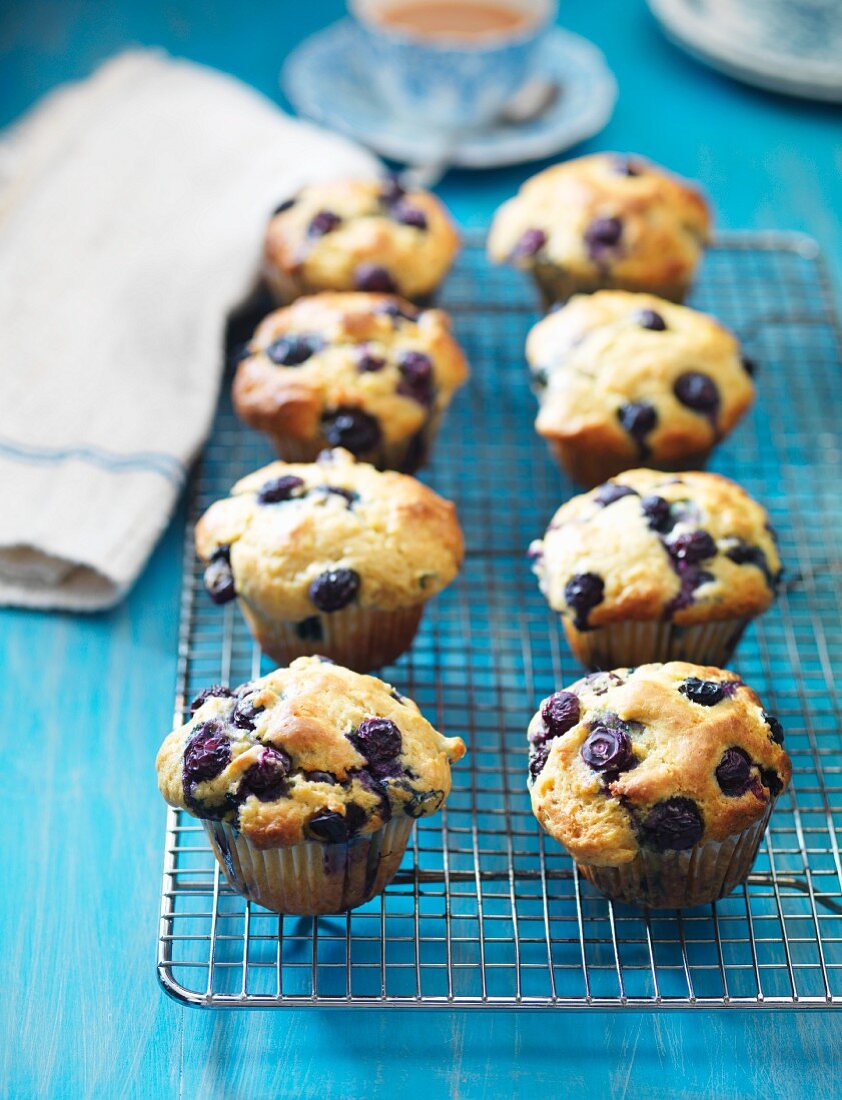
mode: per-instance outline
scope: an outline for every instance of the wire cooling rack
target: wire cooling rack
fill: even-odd
[[[531,428],[535,410],[523,365],[523,339],[537,315],[530,287],[515,273],[486,265],[479,237],[471,236],[443,296],[473,367],[473,379],[454,404],[425,479],[457,504],[469,551],[459,580],[430,603],[414,648],[383,676],[415,699],[434,724],[468,742],[470,755],[454,769],[454,788],[442,814],[419,821],[399,874],[383,896],[348,914],[316,918],[280,917],[231,894],[197,823],[186,814],[169,811],[157,971],[166,992],[187,1003],[209,1007],[322,1006],[511,1007],[824,1007],[842,1003],[842,740],[834,668],[842,670],[842,468],[840,334],[823,262],[813,241],[793,234],[724,234],[707,258],[691,304],[716,314],[737,331],[758,367],[758,401],[749,418],[716,453],[714,468],[735,478],[768,506],[790,579],[774,608],[747,633],[734,665],[783,722],[795,768],[793,791],[780,799],[752,875],[744,886],[714,906],[650,913],[607,901],[578,876],[571,859],[536,825],[526,791],[526,726],[538,700],[581,674],[529,571],[523,550],[574,489],[559,473]],[[268,670],[233,605],[218,609],[205,598],[188,531],[185,558],[176,714],[203,687],[218,681],[238,683]],[[194,486],[193,517],[241,476],[272,458],[266,443],[235,420],[226,392]]]

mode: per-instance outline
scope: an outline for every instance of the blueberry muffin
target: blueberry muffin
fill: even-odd
[[[447,586],[457,574],[463,555],[463,540],[453,505],[413,478],[393,472],[380,472],[341,449],[324,452],[315,464],[274,463],[240,480],[228,498],[213,503],[196,527],[196,550],[205,564],[205,587],[216,604],[238,599],[242,613],[261,648],[281,665],[303,655],[322,654],[362,672],[391,663],[412,644],[426,601]]]
[[[411,472],[424,462],[443,416],[456,390],[467,380],[468,370],[464,355],[451,334],[449,318],[441,310],[420,310],[395,296],[357,293],[327,293],[297,300],[292,306],[271,313],[262,321],[241,354],[232,389],[236,412],[245,422],[268,435],[282,459],[309,463],[324,447],[341,446],[376,466]]]
[[[264,251],[264,271],[267,284],[282,304],[302,295],[327,290],[395,292],[411,299],[426,299],[444,279],[458,250],[460,237],[442,203],[426,190],[405,191],[395,180],[357,179],[315,184],[304,188],[277,208],[268,225]]]
[[[717,474],[690,472],[672,476],[646,469],[625,472],[597,489],[569,500],[556,512],[542,540],[536,540],[529,549],[535,573],[551,607],[560,614],[567,638],[576,657],[589,668],[607,668],[657,660],[683,659],[712,664],[727,664],[747,624],[771,605],[782,572],[776,542],[766,511],[735,483]]]
[[[227,880],[236,892],[275,911],[296,914],[334,913],[359,906],[384,889],[398,869],[415,819],[438,811],[451,787],[450,765],[465,754],[464,742],[438,734],[412,701],[378,679],[360,675],[312,656],[233,690],[219,685],[206,689],[191,703],[191,719],[167,736],[157,756],[158,785],[167,802],[200,819]]]
[[[547,304],[566,300],[571,294],[608,288],[647,291],[675,301],[683,301],[710,235],[710,214],[706,201],[697,188],[638,156],[598,153],[553,166],[530,178],[495,214],[488,243],[490,257],[497,262],[508,262],[532,274]]]
[[[545,830],[568,850],[586,879],[614,900],[654,908],[695,906],[724,897],[748,876],[776,798],[788,787],[792,771],[779,720],[765,711],[757,695],[733,673],[679,661],[593,674],[544,700],[529,726],[530,755],[529,780],[533,812]]]
[[[589,296],[579,295],[534,326],[527,337],[526,354],[540,406],[535,429],[546,439],[556,459],[573,479],[589,487],[642,462],[654,467],[674,470],[703,466],[716,443],[729,434],[754,401],[753,364],[742,356],[738,340],[712,317],[649,295],[617,291],[601,291]]]

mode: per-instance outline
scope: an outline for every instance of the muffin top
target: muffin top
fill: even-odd
[[[770,801],[789,785],[792,764],[782,745],[783,733],[779,720],[765,712],[757,695],[732,672],[677,661],[592,674],[544,700],[529,725],[531,794],[533,811],[544,828],[565,846],[577,861],[598,866],[616,866],[633,860],[643,846],[658,851],[685,850],[707,840],[720,841],[744,829],[763,816]]]
[[[353,603],[360,607],[393,610],[422,603],[449,584],[460,567],[464,547],[454,505],[412,477],[358,463],[347,451],[336,449],[323,452],[315,464],[272,463],[237,482],[228,498],[213,503],[196,527],[196,549],[201,559],[208,563],[204,581],[211,597],[220,604],[237,596],[272,619],[299,622],[320,612],[333,612]]]
[[[309,440],[323,433],[332,445],[341,445],[360,455],[372,449],[380,440],[399,441],[416,432],[435,411],[443,409],[469,374],[465,357],[450,332],[449,317],[439,309],[420,310],[401,299],[385,294],[327,293],[296,300],[291,306],[272,312],[260,323],[243,353],[234,381],[234,400],[238,413],[252,426]]]
[[[411,297],[428,294],[443,280],[459,247],[459,236],[445,209],[436,197],[424,190],[405,191],[395,180],[353,179],[309,185],[281,205],[270,220],[265,241],[266,268],[279,270],[302,293],[334,289],[397,292]]]
[[[650,295],[619,291],[600,291],[590,295],[575,295],[566,305],[537,323],[527,337],[526,354],[541,404],[535,426],[542,435],[627,455],[630,465],[653,455],[658,462],[679,462],[683,456],[705,451],[733,428],[753,402],[752,364],[741,357],[738,340],[710,316]]]
[[[588,281],[609,276],[632,285],[671,285],[689,282],[710,233],[710,214],[704,198],[695,187],[642,158],[609,153],[598,153],[555,165],[526,180],[517,195],[502,205],[495,215],[488,242],[490,258],[528,269],[544,264],[552,264]]]
[[[733,481],[713,473],[689,472],[674,475],[640,468],[622,473],[596,489],[568,500],[555,514],[542,540],[533,541],[530,550],[534,570],[549,604],[582,631],[624,621],[672,620],[680,625],[755,616],[772,603],[782,568],[766,511]]]
[[[374,832],[398,813],[417,818],[437,811],[450,791],[450,765],[466,753],[462,739],[444,737],[423,717],[415,703],[375,677],[358,674],[317,657],[301,657],[291,664],[234,690],[218,685],[203,691],[191,704],[191,719],[166,737],[156,759],[160,791],[168,802],[200,818],[224,820],[236,826],[257,848],[288,847],[306,839],[339,843],[354,835]]]

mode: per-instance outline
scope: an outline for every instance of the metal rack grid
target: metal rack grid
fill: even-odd
[[[539,698],[580,674],[524,560],[525,547],[574,488],[561,477],[532,428],[534,409],[522,357],[524,335],[537,316],[531,291],[520,275],[486,265],[479,237],[472,235],[442,297],[473,366],[473,381],[455,402],[425,479],[457,503],[469,550],[461,578],[430,604],[413,650],[382,675],[414,698],[433,723],[468,742],[470,755],[454,770],[454,789],[442,814],[419,821],[400,872],[383,896],[342,917],[279,917],[229,892],[197,821],[169,811],[158,960],[164,990],[186,1003],[210,1007],[325,1006],[512,1007],[824,1007],[842,1003],[842,741],[834,667],[842,669],[842,497],[842,383],[839,330],[823,261],[814,242],[794,234],[725,234],[709,254],[691,304],[716,314],[736,330],[760,366],[756,408],[715,456],[714,468],[735,478],[769,507],[790,580],[774,608],[750,629],[734,665],[784,723],[795,768],[794,789],[780,800],[748,884],[717,904],[691,910],[648,913],[608,901],[578,877],[571,859],[536,826],[525,789],[526,725]],[[268,669],[233,605],[219,609],[205,599],[188,534],[185,556],[176,716],[199,688],[220,680],[237,684]],[[193,518],[243,474],[272,458],[263,439],[237,423],[225,394],[193,490]]]

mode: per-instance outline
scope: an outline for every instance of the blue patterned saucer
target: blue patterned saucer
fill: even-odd
[[[842,2],[837,0],[676,0],[647,0],[650,9],[669,38],[699,60],[737,79],[766,89],[811,99],[842,103]]]
[[[489,168],[551,156],[601,131],[611,116],[617,95],[617,84],[600,51],[585,39],[557,27],[548,31],[542,42],[533,76],[545,77],[559,84],[562,93],[539,118],[517,125],[500,124],[459,136],[458,142],[444,146],[441,135],[392,116],[364,72],[359,71],[359,30],[351,20],[342,20],[306,40],[286,59],[281,76],[282,88],[300,114],[351,137],[381,155],[407,164],[425,164],[439,160],[445,152],[448,162],[460,167]]]

